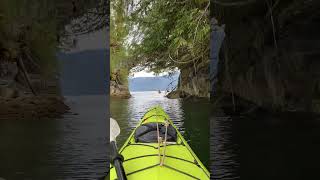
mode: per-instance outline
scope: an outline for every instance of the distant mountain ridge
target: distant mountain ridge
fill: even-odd
[[[59,59],[60,67],[60,83],[63,95],[86,95],[103,94],[107,94],[109,90],[109,86],[108,82],[109,78],[109,65],[108,61],[109,55],[109,51],[106,49],[99,49],[97,50],[91,50],[72,53],[58,53],[57,58]]]
[[[129,90],[132,91],[156,91],[160,90],[163,91],[168,89],[169,90],[177,86],[179,74],[176,74],[171,77],[166,76],[148,77],[141,77],[129,78]]]

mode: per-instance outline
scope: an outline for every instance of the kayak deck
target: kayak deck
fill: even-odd
[[[152,180],[150,179],[159,180],[180,180],[209,179],[210,174],[191,149],[177,129],[176,129],[166,113],[162,109],[161,107],[156,107],[151,109],[145,114],[137,128],[132,133],[124,145],[119,152],[124,158],[123,166],[128,180],[141,180],[145,179]],[[170,126],[174,127],[177,134],[176,141],[163,143],[159,147],[159,142],[146,143],[136,142],[135,133],[138,127],[152,123],[164,124],[166,120],[170,123]],[[110,174],[110,180],[117,179],[115,169],[111,165]]]

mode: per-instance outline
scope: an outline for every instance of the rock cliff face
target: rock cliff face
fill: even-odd
[[[131,95],[129,91],[128,86],[124,85],[117,84],[115,81],[110,81],[110,95],[111,97],[124,98],[124,99],[132,97],[131,96]]]
[[[16,63],[7,61],[0,61],[0,120],[28,120],[35,119],[58,118],[63,114],[69,111],[69,107],[64,104],[64,99],[60,95],[58,79],[54,78],[44,78],[39,74],[29,74],[30,82],[32,86],[37,94],[37,96],[32,95],[31,91],[25,81],[24,77],[18,68]]]
[[[1,61],[0,64],[0,97],[9,98],[13,98],[17,97],[31,94],[30,89],[27,84],[25,78],[15,62]],[[60,96],[60,91],[58,78],[54,77],[45,77],[39,73],[29,72],[28,75],[30,79],[30,82],[37,94],[55,95]]]
[[[269,108],[282,111],[303,111],[320,112],[320,63],[319,59],[320,55],[320,35],[319,31],[320,23],[319,19],[320,15],[320,2],[317,0],[292,0],[270,1],[256,1],[250,4],[229,6],[214,4],[215,15],[222,24],[226,24],[226,39],[219,68],[219,87],[223,92],[232,93],[237,96],[263,107]]]
[[[196,73],[194,72],[194,68],[193,66],[189,67],[184,67],[184,68],[180,70],[180,75],[178,85],[175,91],[170,92],[167,96],[169,98],[188,98],[192,97],[201,98],[209,98],[210,85],[209,78],[209,64],[207,63],[202,65],[202,67],[199,67]]]

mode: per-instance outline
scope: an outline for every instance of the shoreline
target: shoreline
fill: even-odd
[[[8,98],[0,97],[0,120],[19,120],[46,119],[50,119],[61,118],[63,114],[67,113],[70,109],[65,103],[63,97],[55,95],[40,95],[36,96],[23,96],[15,98]]]

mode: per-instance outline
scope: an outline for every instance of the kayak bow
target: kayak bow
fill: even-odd
[[[211,175],[192,150],[178,130],[173,124],[169,117],[161,107],[157,106],[147,111],[141,120],[139,124],[131,134],[118,153],[124,157],[123,166],[128,180],[196,180],[194,179],[203,180],[209,180]],[[110,180],[114,180],[118,178],[114,167],[111,164],[110,171]]]

